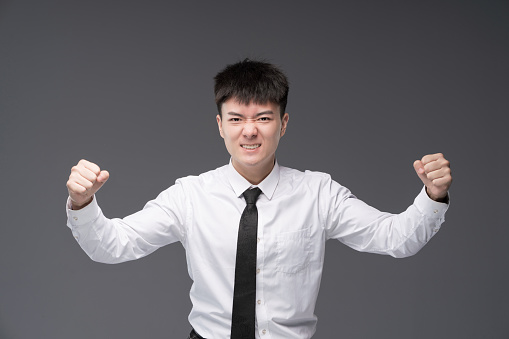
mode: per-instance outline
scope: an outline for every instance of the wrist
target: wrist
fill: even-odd
[[[93,195],[91,198],[86,201],[80,204],[76,202],[71,199],[71,210],[79,210],[85,207],[90,204],[93,200]]]
[[[430,193],[427,187],[426,186],[425,191],[429,198],[437,202],[442,203],[448,203],[449,200],[447,191],[445,194],[437,196]]]

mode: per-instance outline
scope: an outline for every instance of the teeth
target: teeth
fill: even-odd
[[[258,145],[242,145],[243,148],[248,149],[255,149],[261,146],[261,144],[256,144]]]

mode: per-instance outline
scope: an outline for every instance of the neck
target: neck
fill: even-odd
[[[231,162],[236,171],[249,182],[253,185],[257,185],[265,179],[271,172],[275,164],[275,158],[265,166],[250,166],[252,167],[244,166],[240,166],[234,161]]]

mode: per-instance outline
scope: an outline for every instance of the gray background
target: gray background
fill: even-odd
[[[246,57],[265,58],[282,67],[291,81],[288,130],[278,150],[278,162],[289,167],[327,172],[369,204],[389,212],[404,211],[422,187],[412,167],[413,161],[428,153],[443,152],[451,162],[454,179],[450,209],[441,232],[416,256],[402,260],[356,252],[336,242],[328,242],[322,285],[316,309],[319,320],[316,338],[509,338],[509,301],[507,196],[508,50],[508,1],[402,1],[280,2],[241,2],[96,1],[0,1],[0,338],[185,338],[190,328],[187,322],[190,284],[182,245],[172,244],[139,261],[115,265],[94,264],[80,249],[65,224],[66,183],[71,167],[83,157],[110,171],[110,179],[97,196],[107,217],[121,217],[134,212],[181,176],[199,173],[226,164],[229,158],[217,130],[211,78],[223,67]]]

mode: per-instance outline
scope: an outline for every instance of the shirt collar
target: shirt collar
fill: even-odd
[[[244,191],[248,189],[252,186],[259,187],[264,195],[270,200],[271,200],[279,181],[280,173],[280,169],[278,164],[276,160],[273,168],[269,175],[261,182],[257,185],[253,185],[237,172],[232,163],[232,160],[230,159],[227,172],[227,176],[230,183],[237,197],[240,197]]]

